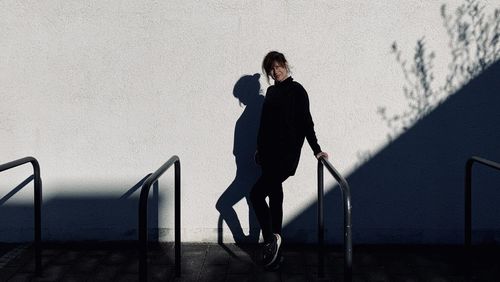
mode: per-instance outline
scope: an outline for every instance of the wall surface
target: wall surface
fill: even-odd
[[[356,243],[459,243],[461,239],[463,207],[463,166],[467,157],[475,153],[500,162],[498,147],[500,116],[494,108],[498,103],[498,44],[489,37],[488,66],[475,74],[475,79],[465,77],[453,88],[443,86],[453,73],[449,66],[463,65],[463,57],[454,57],[450,32],[443,24],[442,4],[448,15],[455,16],[463,1],[68,1],[0,1],[0,164],[29,155],[40,160],[43,183],[43,238],[47,240],[128,240],[136,238],[138,188],[145,175],[155,170],[174,154],[180,156],[182,167],[182,236],[184,241],[229,242],[236,240],[255,240],[259,230],[245,197],[259,174],[259,169],[252,161],[261,105],[268,83],[260,74],[262,58],[269,50],[279,50],[285,54],[292,67],[292,75],[308,92],[316,131],[321,147],[330,154],[333,165],[347,177],[353,191],[354,230]],[[285,182],[284,224],[286,238],[291,241],[315,241],[316,162],[306,142],[296,175]],[[32,184],[20,185],[31,173],[27,166],[0,174],[0,241],[22,241],[32,239]],[[496,242],[500,232],[500,216],[498,185],[500,178],[479,170],[481,196],[475,198],[475,239]],[[173,172],[167,172],[151,192],[149,220],[154,237],[164,240],[173,239]],[[409,125],[393,127],[404,118],[390,120],[386,117],[411,109],[411,98],[404,89],[440,97],[441,105],[417,113],[419,118]],[[341,204],[332,180],[327,180],[327,200],[327,217],[328,241],[341,241]],[[496,1],[481,1],[485,20],[499,24],[493,12],[500,4]],[[479,53],[473,51],[468,60],[479,61]]]

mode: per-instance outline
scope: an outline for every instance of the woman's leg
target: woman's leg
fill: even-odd
[[[272,189],[269,194],[269,205],[271,217],[272,233],[276,233],[280,235],[282,230],[283,206],[283,194],[282,181],[276,180],[274,184]]]
[[[283,212],[282,204],[283,202],[283,193],[282,182],[287,178],[264,172],[254,186],[250,194],[251,201],[257,218],[261,227],[263,236],[265,242],[270,242],[273,238],[273,233],[277,233],[281,235]],[[269,196],[269,207],[264,199]]]
[[[250,193],[250,197],[253,207],[256,216],[261,228],[263,237],[265,242],[267,243],[271,242],[273,237],[272,228],[272,223],[271,219],[270,210],[265,200],[268,195],[269,183],[266,176],[262,174],[255,184]]]

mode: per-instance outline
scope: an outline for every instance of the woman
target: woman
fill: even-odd
[[[279,264],[283,210],[282,208],[283,198],[282,182],[295,173],[299,160],[302,146],[306,138],[317,159],[322,157],[328,158],[327,153],[323,152],[318,144],[311,115],[309,109],[309,102],[307,93],[303,87],[290,76],[288,63],[283,54],[272,50],[264,58],[262,67],[267,79],[271,77],[274,81],[274,85],[268,88],[262,109],[260,125],[257,140],[256,162],[261,165],[262,173],[252,189],[250,197],[256,215],[262,230],[264,240],[263,261],[264,266],[272,268]],[[265,200],[269,196],[269,207]]]

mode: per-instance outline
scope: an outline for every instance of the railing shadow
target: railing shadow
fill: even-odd
[[[42,230],[44,240],[55,241],[134,241],[137,237],[137,228],[139,196],[138,190],[147,178],[143,178],[135,184],[125,189],[121,185],[103,184],[81,184],[77,185],[65,184],[57,184],[49,189],[56,191],[68,191],[74,189],[70,196],[62,193],[44,199],[42,219],[43,223]],[[31,240],[30,234],[24,230],[33,228],[28,220],[32,218],[32,204],[20,202],[15,202],[8,205],[0,205],[0,221],[3,225],[0,229],[0,241],[27,241]],[[149,238],[158,241],[162,231],[159,227],[159,204],[164,200],[158,192],[160,183],[156,182],[153,187],[148,206]],[[122,190],[126,192],[117,195],[113,192]],[[100,193],[84,192],[91,189]]]
[[[149,229],[148,236],[152,241],[159,241],[159,230],[158,226],[159,216],[159,209],[158,205],[159,201],[159,181],[155,181],[153,184],[153,190],[152,197],[151,201],[152,205],[148,205],[148,224],[150,221],[153,225],[153,228]],[[141,188],[144,183],[151,174],[152,173],[148,174],[121,196],[120,199],[127,199],[131,197],[135,192]]]
[[[105,184],[98,186],[94,184],[75,186],[75,191],[69,196],[58,194],[51,198],[46,198],[43,205],[43,224],[42,228],[45,242],[55,241],[74,242],[103,242],[103,246],[114,241],[123,245],[125,251],[130,251],[131,255],[137,251],[136,244],[127,243],[137,239],[138,230],[137,228],[139,200],[139,190],[150,175],[147,175],[127,190],[120,196],[107,191],[119,191],[124,190],[121,186]],[[30,176],[1,199],[0,210],[0,241],[12,241],[19,242],[31,240],[30,232],[25,232],[32,229],[32,223],[23,219],[32,219],[32,204],[20,202],[4,205],[14,194],[18,192],[32,180],[34,176]],[[149,241],[159,241],[160,230],[158,226],[159,218],[159,204],[162,200],[159,195],[159,182],[155,181],[152,186],[153,190],[149,197],[147,210]],[[57,191],[68,191],[69,184],[63,185],[59,184],[51,188]],[[93,194],[86,192],[87,188],[100,192]],[[159,252],[155,249],[150,249],[153,256]],[[152,247],[163,247],[159,245],[151,244]],[[173,261],[169,256],[167,262]],[[42,275],[42,279],[48,278]]]
[[[34,180],[34,175],[31,175],[14,188],[8,193],[0,199],[0,206],[2,205],[15,195],[17,193],[20,191],[33,180]]]

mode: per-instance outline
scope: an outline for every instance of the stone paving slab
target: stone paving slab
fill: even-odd
[[[317,248],[313,245],[283,245],[284,260],[280,270],[271,272],[265,270],[258,264],[259,252],[259,245],[182,244],[182,277],[174,277],[174,254],[173,243],[151,244],[149,255],[149,281],[233,281],[237,282],[254,281],[344,281],[344,258],[341,248],[325,248],[324,259],[324,273],[320,276]],[[352,281],[500,281],[500,248],[495,246],[475,248],[472,252],[466,254],[461,247],[437,246],[355,246],[354,251]],[[43,274],[39,277],[35,276],[33,249],[24,245],[10,246],[5,254],[19,246],[19,251],[9,257],[0,268],[0,281],[139,281],[136,243],[131,242],[81,242],[77,243],[44,243],[42,257]]]

